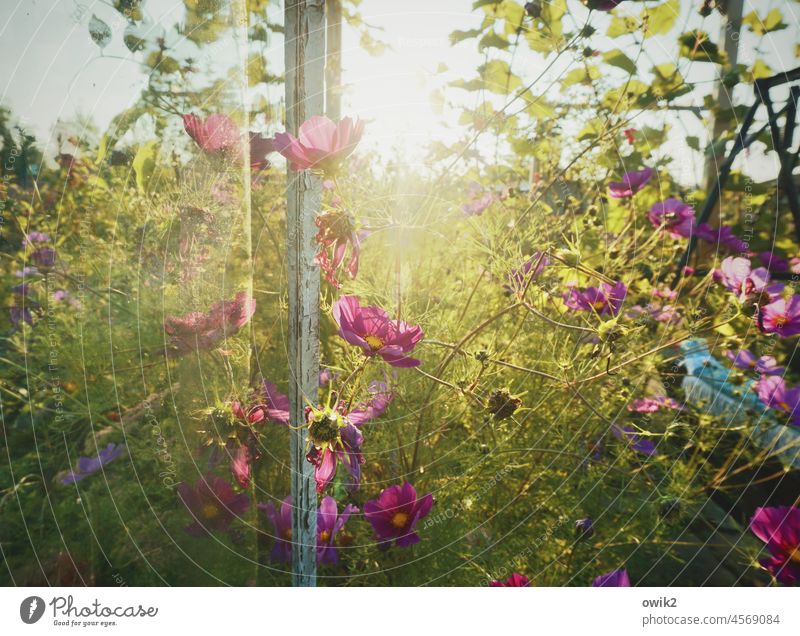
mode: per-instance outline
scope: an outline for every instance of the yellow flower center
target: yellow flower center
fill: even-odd
[[[782,409],[788,412],[792,410],[788,403],[784,402],[779,402],[778,404],[781,408]]]
[[[283,538],[286,540],[291,541],[293,535],[292,530],[291,528],[287,528],[283,533]]]
[[[592,303],[592,307],[599,312],[605,308],[605,301],[601,300],[599,300]]]
[[[320,540],[323,542],[328,542],[331,536],[329,531],[327,530],[323,530],[320,534]]]
[[[408,515],[402,512],[398,512],[393,515],[391,520],[391,524],[398,529],[402,529],[405,527],[408,520]]]
[[[800,546],[797,546],[790,552],[788,556],[788,560],[800,564]]]
[[[217,506],[213,503],[208,503],[203,505],[201,512],[202,517],[209,520],[216,518],[219,514],[219,510]]]
[[[364,339],[372,350],[378,350],[383,348],[384,344],[383,340],[376,336],[372,335],[367,335]]]
[[[778,316],[775,320],[775,326],[779,328],[784,326],[788,321],[788,319],[784,316]]]

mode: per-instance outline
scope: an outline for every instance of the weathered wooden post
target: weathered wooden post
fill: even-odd
[[[319,306],[320,284],[319,271],[314,259],[316,251],[314,241],[316,231],[314,219],[321,205],[322,180],[308,171],[289,174],[287,197],[288,319],[288,350],[291,381],[289,394],[291,421],[295,428],[291,436],[291,453],[293,512],[293,585],[298,586],[314,586],[316,582],[316,494],[312,466],[306,459],[306,431],[301,426],[307,401],[316,402],[318,397],[319,349]],[[324,114],[325,19],[324,0],[285,0],[285,74],[287,131],[296,136],[300,125],[310,117]]]
[[[327,0],[327,31],[326,54],[326,113],[329,118],[335,121],[341,119],[342,70],[341,59],[342,37],[342,22],[343,18],[342,5],[342,0]]]

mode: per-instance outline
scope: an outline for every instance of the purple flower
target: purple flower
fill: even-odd
[[[742,257],[726,257],[722,262],[719,269],[714,271],[713,276],[715,281],[722,284],[733,293],[741,303],[753,303],[761,306],[769,303],[778,298],[783,290],[783,285],[779,283],[771,284],[769,272],[764,268],[752,269],[750,260]]]
[[[681,410],[681,406],[677,401],[672,398],[664,396],[652,396],[644,398],[637,399],[627,406],[628,411],[632,412],[647,413],[656,412],[663,408]]]
[[[415,531],[416,522],[428,515],[433,504],[433,496],[429,493],[418,499],[415,488],[407,481],[401,485],[395,485],[384,489],[376,499],[367,501],[364,505],[364,515],[372,526],[378,541],[385,547],[389,547],[393,540],[399,548],[409,546],[420,542],[420,537]]]
[[[169,343],[176,355],[181,355],[194,351],[205,351],[210,350],[226,337],[234,335],[255,314],[256,300],[247,296],[247,292],[240,292],[231,300],[224,300],[212,305],[207,312],[191,312],[182,316],[168,316],[164,323],[164,329],[169,338]]]
[[[639,171],[624,172],[621,182],[610,182],[608,185],[609,193],[612,198],[627,198],[632,196],[644,187],[651,178],[654,172],[652,168],[646,167]]]
[[[272,502],[256,504],[257,506],[271,522],[274,530],[274,542],[271,554],[271,560],[275,563],[290,563],[292,550],[292,496],[287,496],[282,502],[279,510],[277,510]]]
[[[77,468],[71,471],[60,480],[62,484],[66,485],[78,482],[89,476],[98,472],[122,454],[125,450],[125,444],[119,444],[109,443],[106,448],[100,451],[96,457],[87,457],[81,456],[78,460]]]
[[[563,302],[567,307],[576,311],[586,311],[595,312],[600,315],[617,315],[627,294],[627,287],[621,281],[611,285],[603,282],[599,288],[590,287],[582,291],[572,288],[563,295]]]
[[[339,335],[349,343],[361,347],[367,357],[378,355],[391,365],[398,367],[412,367],[420,365],[420,361],[407,356],[424,336],[420,326],[412,326],[400,320],[391,320],[383,309],[376,306],[361,307],[356,296],[343,296],[333,305],[333,316],[339,328]]]
[[[343,407],[337,403],[319,408],[307,407],[306,412],[308,431],[307,439],[308,445],[307,460],[315,466],[315,479],[318,492],[322,492],[333,479],[339,462],[343,463],[350,472],[351,480],[346,486],[352,490],[357,490],[360,484],[360,466],[364,460],[361,451],[363,437],[358,428],[345,417]]]
[[[800,582],[800,510],[796,507],[781,506],[757,508],[750,522],[750,530],[764,543],[772,557],[760,560],[760,564],[772,574],[780,582],[787,585],[794,585]]]
[[[387,409],[389,405],[394,398],[394,395],[386,382],[373,381],[368,388],[368,397],[363,401],[356,404],[346,416],[351,423],[360,428],[365,423],[381,416]]]
[[[251,454],[247,445],[242,444],[236,449],[231,458],[231,471],[238,484],[243,488],[248,488],[250,484],[251,474]]]
[[[758,396],[762,403],[771,408],[786,413],[790,414],[790,422],[795,425],[800,425],[800,391],[800,387],[787,388],[784,378],[776,376],[765,376],[760,377],[755,387]]]
[[[688,238],[691,234],[695,224],[695,212],[693,208],[687,204],[675,198],[671,198],[655,204],[648,213],[648,218],[652,225],[665,231],[673,238]]]
[[[762,375],[783,375],[785,368],[777,365],[776,359],[772,356],[763,356],[758,358],[748,350],[744,349],[737,352],[728,349],[725,354],[737,368],[750,371],[753,370]]]
[[[50,241],[50,236],[46,233],[35,231],[31,231],[23,240],[23,246],[32,245],[35,243],[44,243]]]
[[[759,318],[759,323],[765,333],[775,333],[781,337],[788,337],[800,334],[800,296],[795,295],[788,299],[780,297],[772,302],[763,306]]]
[[[493,580],[489,583],[489,587],[530,587],[530,583],[528,577],[516,572],[515,572],[510,575],[506,581],[497,580]]]
[[[465,216],[470,216],[481,215],[498,197],[495,193],[488,191],[484,192],[479,183],[471,182],[468,187],[468,198],[461,208]]]
[[[523,292],[530,279],[534,279],[540,275],[543,270],[550,263],[547,255],[537,251],[518,268],[513,269],[507,278],[507,283],[503,285],[503,289],[510,294]]]
[[[631,585],[629,577],[626,569],[620,569],[598,576],[592,584],[592,587],[630,587]]]
[[[275,384],[266,380],[262,380],[262,390],[260,395],[262,402],[258,407],[265,415],[267,419],[280,424],[288,425],[290,420],[290,402],[288,396],[279,392]]]
[[[622,439],[628,442],[632,450],[647,456],[653,456],[657,454],[657,450],[655,444],[650,440],[642,437],[637,434],[634,428],[628,426],[622,427],[614,423],[611,427],[612,434],[619,439]]]
[[[56,258],[56,251],[51,248],[40,248],[31,253],[30,257],[35,266],[40,269],[49,269],[55,266]]]
[[[327,173],[335,173],[346,158],[352,153],[362,137],[365,122],[346,117],[335,123],[324,116],[314,116],[300,125],[297,138],[288,133],[277,133],[274,137],[274,148],[288,160],[291,171],[302,171],[308,169],[321,170]]]
[[[185,528],[186,532],[195,537],[201,537],[207,535],[212,530],[220,531],[228,529],[233,520],[246,512],[250,504],[248,496],[244,493],[236,494],[228,481],[212,474],[208,474],[198,479],[194,486],[183,483],[178,486],[177,491],[179,497],[195,521]]]
[[[25,266],[23,269],[14,271],[14,275],[19,278],[23,278],[31,277],[39,273],[36,267]]]
[[[590,517],[580,519],[576,520],[575,525],[576,538],[581,539],[588,539],[594,535],[593,519]]]
[[[339,515],[337,503],[333,498],[328,496],[323,499],[318,509],[317,516],[317,537],[316,548],[318,565],[325,564],[336,565],[339,560],[338,549],[335,542],[337,534],[343,529],[351,514],[358,512],[358,508],[350,504],[346,505],[343,511]],[[257,504],[259,508],[271,522],[275,533],[271,559],[275,563],[291,563],[293,541],[292,528],[292,496],[287,496],[277,511],[272,501],[265,504]]]
[[[338,549],[335,544],[336,535],[344,526],[351,514],[357,513],[359,509],[351,504],[347,504],[340,515],[337,504],[333,497],[328,496],[322,500],[317,515],[317,563],[336,565],[339,559]]]
[[[787,272],[790,268],[790,262],[786,259],[775,255],[771,252],[759,252],[757,256],[763,265],[772,273]]]

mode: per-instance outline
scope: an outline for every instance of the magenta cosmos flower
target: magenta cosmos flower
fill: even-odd
[[[593,582],[592,587],[630,587],[631,585],[628,573],[627,573],[626,569],[620,569],[598,576]]]
[[[248,495],[235,493],[230,483],[224,479],[211,474],[207,474],[199,479],[193,487],[184,483],[179,485],[177,489],[178,495],[195,521],[184,529],[192,536],[200,537],[208,534],[213,530],[219,531],[228,529],[233,520],[246,512],[250,504]]]
[[[320,504],[317,514],[317,564],[337,564],[339,560],[338,548],[336,544],[336,536],[341,531],[351,515],[358,512],[358,508],[350,504],[346,505],[343,511],[339,515],[337,502],[331,497],[325,497]],[[280,509],[276,509],[273,503],[257,504],[259,508],[271,522],[275,533],[271,559],[275,563],[290,563],[292,552],[292,496],[287,496],[281,504]]]
[[[645,186],[653,176],[653,168],[646,167],[639,171],[624,172],[621,182],[610,182],[608,185],[609,193],[612,198],[627,198],[631,197]]]
[[[636,433],[636,429],[627,425],[623,427],[615,423],[611,427],[612,434],[619,439],[626,441],[632,450],[649,457],[654,456],[658,454],[657,447],[651,440],[646,437],[642,437]]]
[[[318,216],[315,220],[318,230],[315,239],[321,250],[316,254],[316,261],[325,276],[326,280],[334,287],[338,289],[341,285],[336,276],[336,272],[343,263],[349,249],[350,256],[344,268],[349,277],[354,280],[357,275],[359,264],[361,235],[357,232],[355,221],[350,214],[340,208],[336,208]]]
[[[771,284],[769,272],[764,268],[752,269],[750,260],[742,257],[726,257],[722,262],[719,269],[714,271],[713,276],[715,281],[722,284],[733,293],[741,303],[754,303],[760,306],[768,304],[779,297],[783,289],[783,285],[779,283]]]
[[[238,125],[226,115],[217,113],[210,115],[204,119],[192,114],[183,115],[184,128],[189,135],[205,153],[214,156],[222,156],[227,158],[236,157],[242,150],[242,137]],[[249,135],[250,162],[251,168],[255,173],[269,168],[269,163],[266,159],[267,155],[275,150],[273,139],[251,131]]]
[[[760,564],[772,574],[778,581],[787,585],[794,585],[800,582],[800,509],[794,507],[782,506],[757,508],[750,522],[750,530],[765,544],[772,557],[760,560]]]
[[[657,412],[663,408],[668,409],[680,410],[681,406],[677,401],[672,398],[665,396],[652,396],[635,400],[627,406],[628,411],[632,412],[647,413]]]
[[[392,366],[405,368],[417,366],[422,362],[407,356],[424,336],[420,326],[412,326],[400,320],[390,320],[386,312],[377,306],[369,306],[361,307],[356,296],[343,296],[333,305],[333,317],[339,327],[339,335],[349,343],[362,348],[365,355],[369,357],[377,355]]]
[[[211,154],[230,154],[238,151],[240,140],[240,132],[236,123],[226,115],[215,112],[204,119],[194,114],[183,115],[183,122],[185,130],[204,152]]]
[[[571,289],[563,295],[563,302],[569,308],[576,311],[586,311],[595,312],[600,315],[617,315],[627,294],[627,288],[621,281],[614,284],[602,283],[600,288],[590,287],[582,291],[574,288]]]
[[[529,578],[519,573],[513,572],[505,581],[497,580],[493,580],[489,583],[489,587],[530,587]]]
[[[324,116],[315,116],[301,124],[297,138],[288,133],[277,133],[274,138],[274,149],[286,158],[292,171],[300,171],[311,169],[334,173],[338,170],[341,164],[353,151],[361,138],[365,125],[363,121],[353,121],[349,116],[336,123]]]
[[[317,516],[317,564],[338,564],[339,554],[335,542],[336,537],[348,520],[351,514],[357,513],[359,509],[351,504],[347,504],[340,515],[337,504],[333,497],[328,496],[323,499],[320,505]]]
[[[664,230],[673,238],[687,238],[691,235],[695,222],[695,212],[693,208],[687,204],[675,198],[671,198],[655,204],[648,212],[648,219],[654,227]]]
[[[534,279],[539,276],[545,267],[549,265],[549,259],[546,254],[537,251],[518,268],[512,269],[507,278],[507,283],[503,285],[503,290],[510,294],[518,293],[524,290],[530,279]]]
[[[787,259],[776,255],[772,252],[767,251],[756,254],[763,265],[772,273],[787,272],[790,268],[790,261]]]
[[[164,324],[164,329],[169,338],[169,344],[175,354],[180,355],[196,350],[201,351],[210,350],[226,337],[234,335],[255,314],[256,300],[250,297],[244,292],[239,292],[234,299],[216,303],[206,312],[191,312],[183,316],[175,316],[167,317]]]
[[[726,357],[738,368],[749,371],[752,370],[762,375],[782,375],[786,368],[778,365],[774,356],[762,356],[758,358],[749,350],[744,349],[737,352],[730,350],[725,351]]]
[[[428,493],[418,500],[415,488],[408,481],[400,485],[395,485],[384,489],[376,499],[367,501],[364,505],[364,515],[371,524],[375,533],[376,537],[383,547],[389,547],[393,541],[400,547],[410,546],[419,542],[421,537],[414,531],[417,522],[428,515],[433,504],[432,494]]]
[[[308,426],[308,446],[307,459],[315,468],[315,477],[317,492],[321,493],[334,478],[339,463],[345,465],[350,474],[350,480],[347,486],[349,490],[356,490],[360,487],[361,465],[364,461],[361,450],[363,436],[358,428],[342,414],[343,409],[338,403],[318,408],[308,407],[306,411]]]
[[[764,376],[760,378],[755,386],[757,394],[762,403],[773,409],[789,414],[791,423],[800,426],[800,387],[787,388],[785,381],[781,376]]]
[[[762,307],[759,317],[759,323],[762,329],[766,333],[775,333],[781,337],[788,337],[800,334],[800,296],[795,295],[788,299],[780,297],[772,302]]]
[[[60,480],[62,484],[66,485],[78,482],[93,474],[98,472],[121,455],[125,450],[125,444],[118,444],[110,443],[94,457],[79,457],[76,469],[72,470]]]

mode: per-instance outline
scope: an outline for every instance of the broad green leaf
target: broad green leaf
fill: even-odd
[[[708,34],[702,31],[697,30],[684,33],[679,37],[680,49],[680,55],[694,61],[703,62],[710,62],[720,64],[725,64],[727,60],[727,55],[722,51],[720,51],[716,44],[711,40]]]
[[[608,36],[613,38],[632,33],[638,30],[640,22],[637,18],[629,16],[620,16],[614,15],[608,28],[607,33]]]
[[[645,31],[645,38],[655,35],[663,35],[669,33],[675,24],[680,12],[680,0],[668,0],[668,1],[651,9],[647,8],[643,9],[641,14],[641,18]]]
[[[487,48],[507,49],[510,45],[509,41],[491,30],[481,39],[478,45],[478,49],[482,52]]]
[[[483,32],[482,29],[473,29],[469,30],[456,30],[450,33],[449,38],[450,44],[454,45],[464,40],[478,37]]]
[[[561,81],[561,88],[562,92],[571,86],[578,84],[588,84],[600,78],[601,74],[599,69],[595,66],[591,65],[584,68],[580,67],[574,69],[568,73],[566,75]]]
[[[699,152],[700,150],[700,139],[696,136],[687,136],[686,141],[687,145],[692,149]]]
[[[133,160],[132,166],[135,171],[137,188],[142,192],[146,192],[148,183],[155,170],[158,150],[158,142],[155,140],[151,140],[140,147],[137,152]]]
[[[591,119],[578,134],[577,139],[579,141],[583,141],[599,137],[602,133],[604,129],[604,123],[599,119]]]
[[[773,7],[762,20],[754,10],[742,19],[742,23],[747,26],[751,31],[757,35],[762,36],[768,33],[782,30],[788,28],[787,24],[783,22],[783,15],[779,9]]]
[[[619,68],[630,74],[635,74],[637,70],[636,64],[624,53],[619,49],[614,49],[603,54],[602,58],[606,63]]]
[[[486,89],[497,94],[506,94],[522,85],[520,78],[513,74],[508,63],[502,60],[491,60],[478,68]]]
[[[106,134],[102,137],[98,146],[98,151],[95,162],[98,166],[102,163],[106,156],[108,151],[109,143],[109,135]]]

